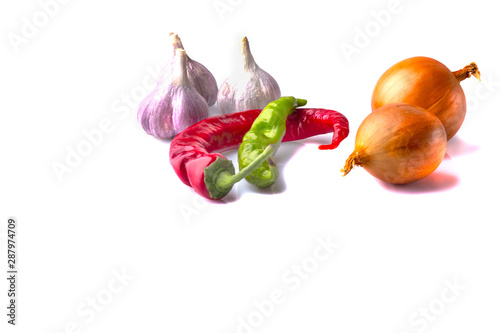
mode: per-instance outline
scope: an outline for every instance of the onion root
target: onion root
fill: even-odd
[[[359,159],[359,152],[357,151],[352,152],[346,161],[344,168],[340,170],[342,172],[342,176],[346,176],[354,167],[355,165],[359,165],[360,164]]]

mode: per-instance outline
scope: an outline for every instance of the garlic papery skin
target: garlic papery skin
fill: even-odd
[[[247,37],[244,37],[240,45],[243,58],[243,73],[226,79],[220,87],[217,98],[217,105],[220,112],[224,114],[254,109],[262,109],[271,102],[281,97],[281,92],[278,83],[270,74],[263,70],[257,65],[251,52]]]
[[[145,132],[156,137],[164,139],[170,139],[189,126],[208,117],[209,113],[209,108],[206,101],[189,82],[187,74],[187,55],[183,49],[178,49],[175,56],[170,81],[164,80],[143,100],[139,106],[138,115],[138,120]]]
[[[202,64],[192,59],[186,54],[187,81],[204,97],[210,107],[216,103],[218,90],[218,85],[215,78],[209,70]],[[171,57],[159,77],[158,84],[164,81],[170,81],[173,71],[174,61],[176,53],[176,50],[181,49],[185,50],[179,36],[172,32],[169,36],[173,48]]]

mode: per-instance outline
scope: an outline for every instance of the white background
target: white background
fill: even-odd
[[[491,1],[368,0],[348,2],[236,0],[174,1],[22,1],[4,0],[0,2],[1,51],[0,73],[1,221],[1,271],[6,272],[6,223],[10,215],[18,219],[18,319],[15,329],[7,324],[7,280],[0,282],[1,332],[242,332],[499,332],[500,302],[498,179],[498,123],[500,119],[499,16]],[[202,200],[176,177],[168,159],[169,143],[146,135],[135,120],[140,95],[155,82],[151,72],[164,65],[170,51],[168,33],[178,32],[189,56],[207,66],[220,84],[239,62],[239,41],[247,35],[256,62],[279,82],[282,93],[308,99],[308,106],[336,109],[350,120],[351,134],[335,151],[319,151],[316,145],[328,142],[330,135],[282,145],[276,157],[281,172],[279,182],[269,190],[259,191],[242,182],[221,202]],[[433,175],[409,186],[393,186],[379,182],[359,167],[343,178],[339,171],[353,148],[356,129],[370,110],[371,92],[379,76],[395,62],[418,55],[433,57],[455,71],[474,61],[481,70],[483,81],[470,78],[462,83],[470,107],[463,126],[448,147],[446,159]],[[99,129],[105,122],[107,131],[82,159],[59,179],[53,167],[55,162],[64,164],[70,151],[87,141],[85,134]],[[347,57],[341,50],[342,42],[357,47],[358,52]],[[331,254],[320,248],[320,240],[339,245]],[[377,22],[374,13],[393,11],[383,24]],[[367,28],[371,36],[362,44],[355,36]],[[279,304],[270,305],[271,294],[280,295]],[[13,36],[24,38],[19,45],[12,42]],[[213,5],[222,3],[229,7],[221,11]],[[35,30],[25,27],[36,22]],[[227,156],[235,161],[234,151]]]

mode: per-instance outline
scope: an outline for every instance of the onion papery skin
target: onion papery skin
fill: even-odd
[[[460,79],[443,64],[437,60],[427,57],[412,57],[397,63],[384,72],[377,82],[372,95],[372,111],[382,106],[393,103],[404,103],[418,106],[431,112],[439,118],[445,127],[448,141],[454,136],[462,125],[466,114],[466,98],[460,83]]]
[[[436,170],[445,156],[447,144],[446,132],[442,123],[435,115],[422,108],[407,104],[395,103],[380,107],[365,118],[358,129],[355,140],[355,149],[346,162],[345,168],[341,170],[344,176],[356,165],[362,167],[373,176],[383,181],[394,184],[405,184],[417,181],[426,177]]]

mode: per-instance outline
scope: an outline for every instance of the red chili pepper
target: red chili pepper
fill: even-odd
[[[219,199],[227,194],[235,183],[243,178],[269,156],[269,152],[264,152],[261,158],[246,170],[242,170],[235,176],[234,165],[221,152],[237,148],[241,142],[243,137],[259,114],[261,110],[250,110],[210,117],[189,127],[174,137],[170,145],[170,162],[179,178],[187,185],[192,187],[196,192],[206,198],[213,199]],[[349,126],[347,118],[343,114],[332,110],[312,108],[298,108],[287,117],[286,131],[282,142],[304,139],[313,136],[333,132],[332,143],[325,145],[321,145],[317,148],[324,150],[336,148],[349,133]]]

